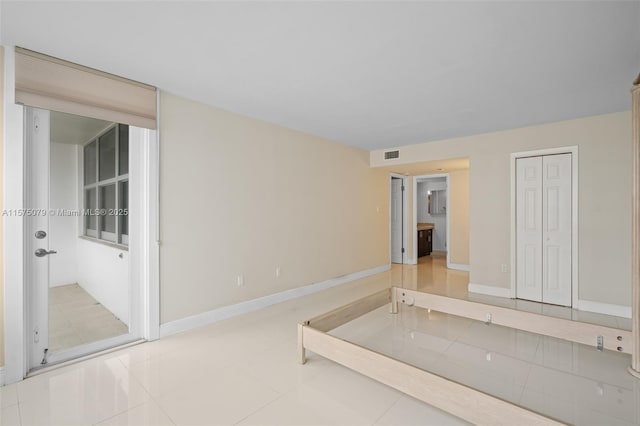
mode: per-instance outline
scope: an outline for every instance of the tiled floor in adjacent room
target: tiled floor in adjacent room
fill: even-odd
[[[96,341],[128,333],[128,327],[110,311],[97,301],[77,283],[49,288],[49,350],[53,352]]]
[[[466,294],[467,272],[442,270],[439,259],[434,258],[415,266],[396,266],[390,271],[194,330],[121,350],[86,361],[56,369],[0,389],[0,424],[5,425],[76,424],[195,425],[235,424],[250,425],[320,425],[325,424],[436,425],[465,424],[458,419],[312,353],[308,353],[308,363],[302,366],[296,362],[296,326],[298,322],[392,285],[402,285],[427,291],[455,293],[459,297],[473,297]],[[500,392],[508,381],[520,398],[532,398],[544,405],[564,400],[552,396],[561,391],[570,399],[582,383],[586,395],[607,400],[612,410],[616,407],[623,413],[616,418],[624,425],[630,417],[628,398],[638,398],[637,385],[632,394],[626,385],[620,386],[627,359],[622,358],[610,364],[593,364],[578,351],[560,351],[549,359],[550,366],[540,359],[541,337],[537,344],[497,333],[480,340],[473,323],[463,319],[444,320],[442,315],[433,321],[404,311],[392,319],[385,311],[373,312],[370,323],[354,322],[351,329],[357,339],[392,348],[405,348],[406,361],[411,361],[411,342],[418,341],[416,356],[423,357],[425,347],[435,357],[450,356],[451,371],[461,366],[457,379],[466,375],[477,383],[495,383]],[[567,365],[578,366],[569,372],[566,381],[528,385],[529,380],[544,380],[547,367],[566,372]],[[479,367],[480,358],[487,362],[487,352],[498,369],[487,375]],[[580,379],[582,371],[599,371],[595,377]],[[401,327],[394,330],[387,327],[395,322]],[[554,386],[552,392],[545,394],[547,386]],[[536,362],[541,374],[532,371]],[[617,318],[602,316],[616,324]],[[336,332],[349,332],[346,327]]]

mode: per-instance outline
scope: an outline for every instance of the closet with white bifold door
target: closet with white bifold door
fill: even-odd
[[[572,305],[572,153],[558,154],[520,158],[516,158],[516,298],[566,306]]]

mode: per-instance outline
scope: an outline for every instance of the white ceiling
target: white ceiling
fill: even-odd
[[[50,115],[50,136],[51,142],[79,145],[87,142],[91,139],[96,136],[113,123],[96,119],[52,111]]]
[[[170,92],[226,109],[369,150],[461,136],[630,109],[629,87],[640,70],[640,1],[477,2],[247,2],[179,1],[113,2],[1,1],[1,36],[3,44],[20,46],[145,82]]]

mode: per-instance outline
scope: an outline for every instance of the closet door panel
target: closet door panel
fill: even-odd
[[[572,233],[572,154],[542,156],[543,162],[543,179],[542,183],[544,196],[542,217],[543,221],[543,259],[542,286],[543,302],[571,307]]]
[[[542,274],[543,270],[542,247],[543,224],[542,215],[543,203],[542,172],[543,167],[542,156],[516,159],[516,283],[517,297],[523,299],[542,302]]]

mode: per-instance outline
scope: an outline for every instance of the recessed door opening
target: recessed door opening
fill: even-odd
[[[447,246],[448,231],[447,214],[447,200],[448,196],[447,179],[445,175],[440,177],[424,178],[416,179],[416,215],[417,227],[416,231],[417,247],[417,260],[420,264],[420,258],[427,256],[446,256],[448,251]]]

